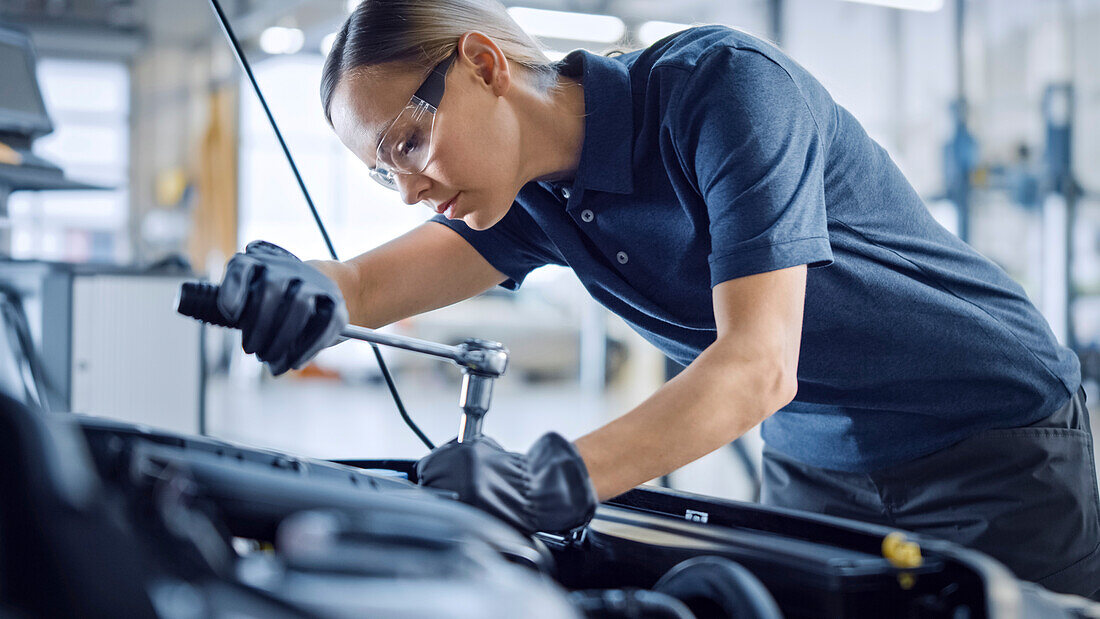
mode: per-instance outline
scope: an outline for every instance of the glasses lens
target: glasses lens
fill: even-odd
[[[382,166],[379,166],[373,169],[368,169],[368,173],[371,178],[381,185],[389,189],[396,191],[398,190],[395,177],[392,171]]]
[[[428,163],[432,131],[436,109],[429,104],[418,99],[414,98],[410,105],[406,106],[389,128],[380,143],[377,152],[377,168],[386,168],[392,172],[414,174],[422,172]]]

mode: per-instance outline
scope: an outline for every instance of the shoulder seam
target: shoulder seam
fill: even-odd
[[[687,67],[676,64],[654,64],[653,69],[660,67],[667,67],[677,69],[688,73],[688,80],[691,80],[699,64],[711,55],[724,50],[748,51],[756,54],[783,70],[799,93],[800,98],[814,123],[818,139],[823,148],[827,143],[824,139],[818,120],[811,109],[804,93],[787,69],[769,57],[758,50],[746,47],[742,48],[726,43],[718,46],[702,54],[696,59],[695,66]],[[676,140],[672,140],[672,146],[682,169],[687,171],[686,160]],[[682,110],[682,104],[685,88],[681,88],[677,94],[674,107],[669,107],[678,111]],[[696,187],[696,190],[702,198],[702,187]],[[692,184],[698,185],[697,177]]]
[[[670,61],[664,64],[660,60],[653,65],[653,69],[668,67],[673,68],[689,73],[689,79],[693,77],[698,65],[713,54],[726,50],[744,51],[754,53],[782,70],[788,77],[799,93],[802,101],[814,123],[819,139],[823,145],[827,144],[822,133],[820,124],[813,110],[809,105],[806,96],[801,87],[787,69],[770,57],[759,50],[751,47],[741,47],[731,43],[723,43],[700,55],[695,62],[695,66],[690,67],[674,64]],[[683,90],[682,88],[676,100],[676,109],[680,109],[682,104]]]

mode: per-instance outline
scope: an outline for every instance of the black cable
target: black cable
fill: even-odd
[[[399,413],[408,426],[429,449],[434,449],[435,445],[418,427],[412,420],[407,413],[397,393],[395,384],[389,371],[381,355],[381,351],[377,345],[370,343],[374,352],[384,379],[394,397]]]
[[[333,260],[339,260],[336,251],[286,143],[275,121],[240,45],[218,0],[210,0],[210,4],[216,15],[220,26],[228,39],[235,56],[251,84],[257,96],[288,162],[294,174],[296,180]],[[385,363],[380,350],[376,344],[370,343],[384,378],[401,417],[423,443],[430,449],[434,449],[435,446],[416,425],[409,416],[397,391],[396,386]]]
[[[230,43],[236,58],[249,80],[259,100],[292,171],[333,260],[338,260],[336,252],[329,236],[288,148],[262,93],[251,69],[221,7],[217,0],[210,0],[212,6],[217,15],[220,24]]]

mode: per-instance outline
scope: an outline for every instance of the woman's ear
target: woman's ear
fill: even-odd
[[[511,75],[509,63],[503,52],[491,38],[484,34],[476,31],[471,31],[461,36],[458,46],[459,63],[472,67],[479,84],[491,90],[494,96],[502,96],[509,90],[511,83]]]

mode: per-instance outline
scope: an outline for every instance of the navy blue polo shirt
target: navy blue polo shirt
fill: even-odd
[[[559,185],[533,181],[523,187],[504,219],[486,231],[473,231],[460,221],[433,218],[457,231],[517,288],[531,270],[550,263],[571,267],[592,296],[674,360],[686,365],[717,338],[711,287],[731,279],[803,264],[809,265],[796,399],[764,422],[761,433],[769,446],[805,464],[838,470],[868,471],[937,451],[986,428],[1023,426],[1051,414],[1079,388],[1080,372],[1076,355],[1058,344],[1045,321],[1010,276],[938,224],[888,155],[809,73],[768,42],[724,27],[707,25],[674,35],[642,50],[610,58],[575,50],[560,63],[561,73],[582,78],[586,111],[583,151],[574,180]]]

